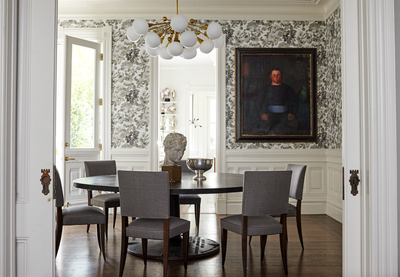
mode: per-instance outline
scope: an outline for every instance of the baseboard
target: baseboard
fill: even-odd
[[[334,203],[328,201],[326,205],[326,214],[341,223],[342,223],[342,207],[337,205]]]

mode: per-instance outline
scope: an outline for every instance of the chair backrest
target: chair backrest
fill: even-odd
[[[288,209],[289,192],[292,172],[290,171],[246,171],[244,174],[243,197],[242,206],[242,214],[245,216],[261,216],[273,214],[279,215],[287,213]]]
[[[187,167],[186,160],[181,160],[177,163],[181,166],[182,170],[182,172],[193,172]]]
[[[99,160],[95,161],[86,161],[84,162],[85,166],[86,174],[87,177],[93,176],[106,175],[112,175],[116,174],[116,162],[113,160]]]
[[[306,165],[291,164],[287,164],[286,170],[291,170],[292,172],[292,177],[289,196],[292,198],[299,200],[302,200],[303,191],[305,175],[306,171]]]
[[[53,185],[54,183],[55,191],[56,207],[62,207],[64,204],[64,199],[63,195],[61,179],[58,171],[56,166],[55,165],[53,166],[54,172],[54,180]]]
[[[157,172],[159,171],[125,171],[119,170],[118,175],[120,198],[121,215],[131,217],[154,218],[160,218],[167,219],[170,215],[170,195],[169,174],[165,171]]]

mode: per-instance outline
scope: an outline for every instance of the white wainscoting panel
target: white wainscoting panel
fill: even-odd
[[[133,148],[135,149],[111,149],[111,159],[116,161],[117,170],[134,170],[141,171],[158,170],[151,168],[151,151],[148,149],[139,149]]]
[[[29,244],[29,238],[16,238],[16,276],[21,277],[29,276],[28,275],[28,258],[27,256]]]
[[[307,166],[302,204],[302,214],[327,214],[341,222],[341,211],[342,207],[341,202],[341,150],[311,149],[294,150],[270,149],[258,150],[225,150],[226,172],[233,173],[242,173],[249,170],[285,170],[287,164],[291,163],[296,164],[306,164]],[[241,213],[241,207],[242,193],[229,193],[217,195],[217,213],[222,214],[234,214]]]
[[[327,179],[327,198],[326,213],[333,218],[342,223],[342,208],[343,182],[341,153],[337,151],[331,150],[327,151],[329,157],[327,167],[328,178]]]

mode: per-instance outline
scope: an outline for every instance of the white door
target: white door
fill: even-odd
[[[48,194],[42,192],[42,186],[40,180],[43,170],[50,170],[49,175],[53,180],[54,144],[54,129],[55,113],[54,109],[56,82],[56,65],[57,1],[51,0],[34,0],[30,1],[13,1],[19,3],[18,14],[19,21],[18,30],[18,46],[17,115],[17,125],[16,198],[16,210],[14,215],[16,223],[15,229],[16,253],[8,253],[15,256],[16,262],[16,276],[54,276],[54,254],[55,212],[51,182]]]
[[[101,148],[100,139],[100,117],[99,113],[100,109],[100,74],[101,44],[65,35],[64,42],[66,54],[65,59],[65,147],[64,151],[65,171],[65,179],[64,183],[65,197],[66,204],[78,204],[87,202],[86,190],[80,190],[73,187],[73,180],[84,177],[84,160],[99,160]]]
[[[395,58],[393,1],[370,0],[347,1],[341,0],[342,18],[343,59],[342,63],[343,89],[343,154],[344,176],[343,227],[343,276],[398,276],[398,217],[397,168],[396,115]],[[349,183],[350,170],[358,170],[361,181],[358,187],[358,194],[352,195]]]

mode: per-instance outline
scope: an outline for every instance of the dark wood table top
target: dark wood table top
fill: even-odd
[[[182,172],[182,180],[178,182],[170,182],[170,194],[174,195],[183,194],[209,194],[222,193],[241,192],[243,189],[243,174],[221,173],[206,172],[204,175],[208,180],[198,181],[193,180],[194,173],[188,172]],[[73,181],[75,187],[83,189],[118,192],[119,190],[117,175],[104,175],[102,176],[96,176],[77,179]]]

